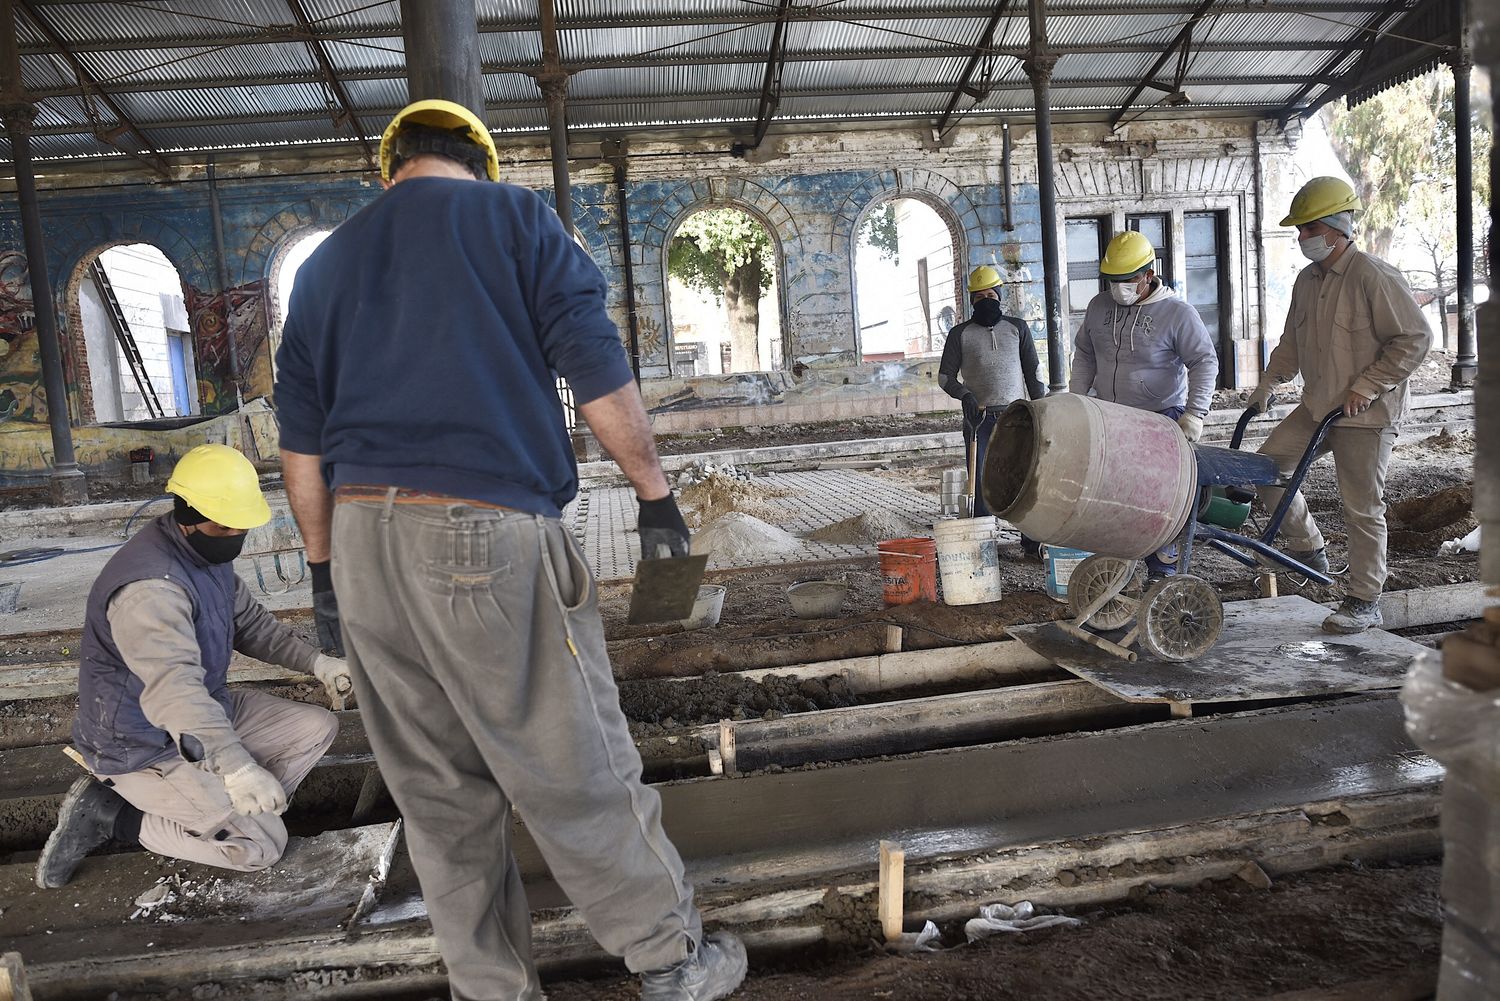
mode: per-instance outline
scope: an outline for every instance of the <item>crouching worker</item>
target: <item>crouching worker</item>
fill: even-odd
[[[328,710],[251,691],[229,691],[226,676],[233,651],[317,677],[333,696],[350,691],[346,665],[302,641],[254,599],[232,568],[249,529],[265,524],[271,516],[250,460],[226,445],[203,445],[181,458],[167,485],[176,505],[134,536],[106,565],[90,591],[82,640],[79,703],[72,739],[93,777],[79,778],[63,800],[58,823],[38,861],[36,881],[43,889],[64,886],[86,855],[113,840],[169,856],[239,871],[259,870],[277,862],[285,849],[288,833],[280,817],[291,795],[337,735],[336,719]]]

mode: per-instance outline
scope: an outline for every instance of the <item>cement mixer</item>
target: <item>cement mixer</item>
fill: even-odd
[[[1157,659],[1183,662],[1204,655],[1219,638],[1223,625],[1223,603],[1210,583],[1188,573],[1194,541],[1205,543],[1250,568],[1278,567],[1327,586],[1332,579],[1273,547],[1273,541],[1294,496],[1330,427],[1343,413],[1339,409],[1323,417],[1292,476],[1282,477],[1271,458],[1239,450],[1248,423],[1260,410],[1249,407],[1240,418],[1228,448],[1189,444],[1171,418],[1085,396],[1063,394],[1011,405],[998,419],[988,447],[981,487],[990,510],[1033,539],[1094,553],[1075,568],[1067,586],[1071,621],[1057,624],[1067,633],[1124,659],[1136,661],[1135,644]],[[1179,546],[1178,573],[1149,584],[1137,597],[1125,593],[1137,576],[1139,559],[1175,541]],[[1258,486],[1281,486],[1287,489],[1259,538],[1240,534]],[[1131,626],[1122,638],[1100,635]]]

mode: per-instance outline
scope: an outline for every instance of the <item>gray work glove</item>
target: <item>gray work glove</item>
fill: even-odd
[[[1246,405],[1247,409],[1254,409],[1262,414],[1268,409],[1270,399],[1276,385],[1264,376],[1262,376],[1261,382],[1249,398]]]
[[[672,494],[668,493],[665,497],[655,500],[638,499],[639,509],[638,521],[642,558],[653,559],[665,556],[686,557],[690,551],[689,531]],[[668,552],[662,554],[661,547],[667,548]]]
[[[965,421],[970,424],[977,427],[983,420],[985,413],[974,394],[966,391],[961,400]]]
[[[338,605],[331,579],[330,561],[308,563],[312,583],[313,607],[319,648],[326,654],[340,658],[345,656],[342,638]]]
[[[352,680],[347,664],[344,660],[321,654],[315,660],[312,673],[324,686],[335,709],[342,709],[344,701],[352,690]]]
[[[266,813],[279,815],[287,809],[288,799],[285,789],[276,777],[256,763],[250,762],[223,777],[223,781],[233,809],[238,815],[253,816]]]
[[[1176,419],[1188,443],[1195,443],[1200,440],[1204,423],[1203,418],[1190,412],[1185,412]]]

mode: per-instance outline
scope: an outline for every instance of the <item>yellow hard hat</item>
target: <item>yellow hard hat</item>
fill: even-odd
[[[1362,209],[1361,203],[1350,184],[1340,178],[1329,176],[1320,176],[1312,179],[1302,186],[1293,197],[1289,213],[1281,222],[1281,226],[1300,226],[1345,211],[1358,211]]]
[[[491,136],[481,119],[467,108],[454,102],[436,99],[412,102],[395,115],[383,133],[380,149],[380,165],[382,178],[390,181],[392,163],[394,156],[394,140],[403,124],[412,123],[447,129],[463,129],[468,139],[484,150],[486,157],[486,172],[491,181],[499,181],[499,168],[496,150]]]
[[[971,293],[994,288],[1002,284],[1002,278],[995,267],[988,265],[982,265],[972,271],[968,278],[967,289]]]
[[[232,447],[221,444],[205,444],[193,448],[178,461],[166,486],[167,492],[176,495],[205,517],[228,528],[249,529],[266,524],[272,516],[260,488],[257,472],[249,459]]]
[[[1137,231],[1131,230],[1119,234],[1110,241],[1099,267],[1100,276],[1109,281],[1123,281],[1137,276],[1153,266],[1156,259],[1156,251],[1147,237]]]

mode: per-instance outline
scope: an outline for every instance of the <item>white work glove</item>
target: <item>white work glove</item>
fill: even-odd
[[[1247,409],[1256,408],[1261,413],[1265,413],[1268,407],[1269,400],[1275,388],[1275,383],[1263,376],[1261,381],[1254,392],[1250,395],[1246,405]]]
[[[346,661],[320,653],[315,660],[312,673],[324,686],[332,703],[337,707],[341,708],[344,700],[352,690],[352,680]]]
[[[251,762],[224,776],[223,781],[234,811],[238,814],[252,816],[265,813],[281,815],[288,807],[288,798],[284,788],[276,777],[256,763]]]
[[[1203,426],[1203,419],[1190,412],[1185,412],[1176,419],[1188,443],[1197,443],[1201,437]]]

